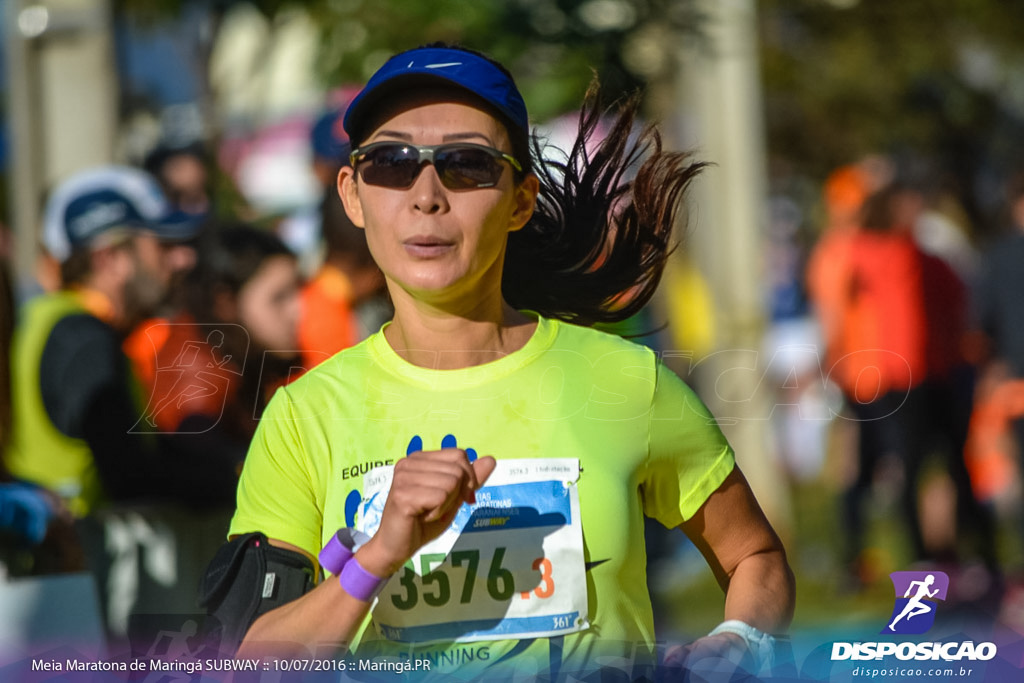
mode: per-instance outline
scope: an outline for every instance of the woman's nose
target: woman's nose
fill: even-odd
[[[419,174],[410,190],[413,194],[414,205],[416,210],[425,213],[430,214],[442,212],[448,210],[447,193],[433,164],[427,164]]]

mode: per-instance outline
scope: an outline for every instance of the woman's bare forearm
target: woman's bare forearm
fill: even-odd
[[[241,658],[262,656],[268,654],[279,656],[305,656],[328,649],[334,652],[344,652],[368,613],[370,604],[356,599],[343,590],[337,578],[329,578],[304,596],[260,616],[248,631],[236,655]]]
[[[740,562],[729,579],[726,595],[724,616],[726,620],[737,619],[768,633],[779,633],[785,631],[792,620],[795,606],[795,581],[783,550],[779,548],[749,555]]]

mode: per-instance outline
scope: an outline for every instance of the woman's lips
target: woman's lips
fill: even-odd
[[[435,258],[443,255],[454,249],[454,242],[431,236],[414,236],[403,241],[403,245],[407,252],[411,255],[418,258]]]

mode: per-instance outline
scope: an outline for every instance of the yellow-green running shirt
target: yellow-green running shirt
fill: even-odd
[[[259,531],[316,555],[338,528],[353,525],[365,473],[376,467],[390,465],[414,449],[432,450],[451,445],[502,460],[542,458],[578,459],[580,468],[578,490],[586,574],[589,629],[555,639],[502,640],[414,645],[385,641],[371,625],[364,633],[354,655],[428,659],[433,673],[446,671],[452,679],[485,676],[486,667],[514,667],[516,671],[582,671],[610,659],[648,660],[655,647],[651,604],[647,587],[643,524],[645,514],[672,528],[691,517],[734,468],[734,454],[711,415],[695,394],[648,349],[612,335],[540,317],[535,333],[520,350],[481,365],[455,370],[438,370],[412,365],[396,354],[380,332],[328,360],[276,394],[263,416],[244,465],[230,535]]]

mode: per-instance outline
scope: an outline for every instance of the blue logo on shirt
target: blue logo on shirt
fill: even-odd
[[[354,527],[358,510],[363,498],[359,489],[352,489],[347,495],[345,503],[345,519],[347,527]],[[410,440],[406,449],[406,456],[423,450],[423,439],[418,435],[414,435]],[[448,434],[441,440],[441,448],[458,448],[457,439],[454,435]],[[465,449],[469,462],[473,462],[479,457],[474,448]]]
[[[415,452],[423,450],[423,444],[421,436],[415,435],[410,441],[406,451],[407,456]],[[441,445],[441,449],[450,448],[458,448],[457,439],[454,435],[449,434],[442,438]],[[469,462],[474,462],[478,456],[476,450],[471,448],[466,448],[465,451],[467,455]]]

